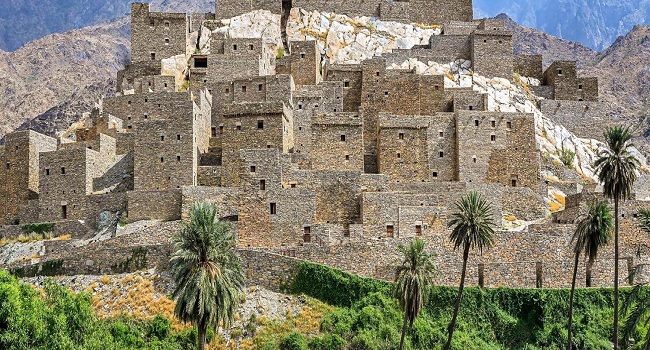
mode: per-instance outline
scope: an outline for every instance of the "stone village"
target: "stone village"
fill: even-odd
[[[132,63],[117,74],[117,94],[105,98],[75,129],[56,138],[30,131],[9,133],[0,149],[0,232],[5,237],[19,236],[23,224],[50,222],[56,234],[72,234],[72,239],[45,241],[35,258],[8,262],[5,268],[38,271],[56,264],[58,274],[109,273],[138,248],[147,252],[146,268],[166,264],[171,248],[169,239],[195,201],[215,202],[220,219],[232,223],[250,281],[277,289],[296,260],[311,260],[365,276],[391,280],[397,245],[420,236],[437,255],[440,284],[457,285],[461,257],[447,241],[446,221],[455,200],[472,189],[483,193],[494,203],[496,222],[502,224],[493,249],[469,260],[468,281],[469,285],[527,287],[565,287],[571,284],[572,252],[569,244],[577,217],[589,202],[602,197],[593,179],[551,159],[541,150],[539,114],[566,127],[577,138],[598,139],[607,123],[605,107],[599,100],[597,78],[579,76],[575,62],[560,61],[543,68],[542,57],[513,55],[513,34],[497,19],[474,20],[471,0],[352,1],[274,0],[247,2],[217,0],[214,14],[152,13],[148,3],[132,3]],[[349,62],[336,59],[330,33],[308,31],[307,23],[342,22],[357,34],[355,45],[360,45],[359,23],[354,17],[376,22],[366,39],[392,23],[431,33],[424,44],[400,45],[385,52]],[[634,213],[646,204],[645,174],[639,182],[636,200],[624,201],[622,215],[622,268],[650,262],[650,242],[637,227]],[[266,39],[262,33],[239,38],[221,29],[252,12],[276,22],[280,44]],[[528,109],[499,107],[492,92],[475,88],[478,80],[528,92],[530,98],[517,102]],[[612,284],[613,254],[606,250],[594,266],[594,286]],[[456,70],[427,75],[407,63],[446,64]],[[561,208],[554,208],[549,198],[550,187],[562,192]],[[626,273],[621,273],[622,285],[631,285]]]

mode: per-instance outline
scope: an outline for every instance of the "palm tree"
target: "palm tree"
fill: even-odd
[[[650,319],[650,295],[647,288],[648,283],[643,283],[635,286],[624,303],[622,309],[622,314],[628,315],[623,327],[623,337],[627,347],[631,346],[630,340],[638,336],[642,337],[641,345],[640,349],[646,350],[650,350],[650,328],[648,328],[645,335],[637,334],[638,327],[643,324],[647,325]],[[638,214],[639,218],[639,227],[645,232],[650,234],[650,210],[646,209],[641,209]],[[635,267],[634,274],[639,273],[641,269],[645,269],[650,268],[650,264],[641,264]]]
[[[590,205],[588,212],[578,223],[571,242],[574,246],[575,257],[573,274],[570,297],[568,328],[568,337],[567,350],[572,350],[572,328],[573,304],[577,272],[581,252],[584,251],[586,256],[588,257],[586,282],[589,287],[591,284],[591,269],[596,258],[600,247],[607,245],[611,234],[613,223],[613,218],[606,202],[603,201],[596,204]]]
[[[445,349],[450,350],[452,340],[457,318],[459,312],[465,280],[467,263],[470,249],[478,249],[481,255],[484,248],[488,249],[492,247],[494,242],[493,239],[495,224],[493,218],[493,210],[491,206],[478,192],[472,191],[466,196],[457,201],[455,205],[458,211],[452,214],[451,219],[448,224],[448,228],[453,228],[449,238],[454,244],[454,250],[462,246],[463,250],[463,262],[460,285],[456,302],[454,313],[448,329],[449,333]]]
[[[198,350],[204,350],[206,341],[206,334],[209,327],[216,329],[221,322],[226,326],[232,323],[244,286],[244,274],[240,259],[235,250],[236,243],[228,224],[215,220],[216,210],[213,204],[198,203],[190,211],[189,220],[182,223],[180,232],[173,237],[173,243],[176,251],[171,258],[171,270],[176,286],[172,296],[177,301],[174,313],[182,321],[198,325]]]
[[[437,272],[433,260],[435,256],[430,254],[425,251],[425,243],[417,237],[406,247],[402,245],[398,245],[398,251],[403,255],[403,259],[400,265],[396,267],[394,295],[399,301],[399,305],[405,314],[404,319],[399,350],[403,349],[405,334],[407,328],[407,324],[412,327],[423,306],[423,302],[426,298],[427,291],[427,287],[432,285],[434,276]]]
[[[629,128],[613,127],[606,130],[604,134],[607,147],[600,150],[598,159],[596,160],[595,165],[599,181],[604,186],[604,194],[606,197],[614,200],[614,240],[615,252],[614,257],[615,261],[614,292],[614,333],[613,337],[614,349],[618,350],[619,287],[619,200],[624,200],[630,197],[632,193],[633,185],[637,178],[637,173],[640,166],[639,160],[632,154],[630,148],[634,147],[631,142],[632,136]]]

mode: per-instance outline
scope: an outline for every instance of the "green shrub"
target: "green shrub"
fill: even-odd
[[[45,223],[38,223],[26,224],[22,226],[22,230],[24,234],[28,234],[35,233],[41,235],[42,235],[48,232],[52,232],[54,229],[54,225],[56,224],[47,222]]]
[[[310,340],[307,347],[311,350],[342,350],[347,343],[342,337],[336,334],[327,334],[321,337],[315,337]]]
[[[297,332],[292,332],[285,336],[280,343],[279,350],[308,350],[306,337],[302,334]]]
[[[157,315],[154,319],[149,322],[149,328],[148,337],[154,337],[160,339],[166,339],[171,332],[171,323],[168,319],[161,315]]]
[[[569,168],[573,168],[574,164],[575,152],[568,149],[562,148],[559,152],[559,156],[560,160],[563,164]]]

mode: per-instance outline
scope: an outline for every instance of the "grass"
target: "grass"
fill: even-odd
[[[0,239],[0,247],[4,246],[11,243],[29,243],[41,241],[54,239],[59,240],[68,240],[72,238],[71,234],[67,234],[56,236],[52,233],[35,233],[33,232],[28,234],[21,234],[14,238],[6,238]]]

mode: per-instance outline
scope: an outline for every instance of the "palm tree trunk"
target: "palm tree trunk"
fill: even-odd
[[[574,296],[576,281],[578,267],[579,261],[579,253],[575,254],[574,266],[570,296],[569,312],[568,321],[568,335],[567,350],[572,350],[572,328],[573,306]]]
[[[450,324],[448,329],[449,333],[447,342],[445,346],[445,350],[451,350],[451,344],[456,324],[457,318],[459,311],[464,287],[469,250],[470,247],[468,243],[466,243],[464,248],[463,259],[463,264],[462,268],[461,279],[459,288],[458,295],[452,320]]]
[[[586,268],[586,287],[592,287],[592,270],[594,262],[595,261],[591,258],[589,258]]]
[[[408,318],[406,312],[405,312],[403,325],[402,330],[401,338],[399,348],[399,350],[403,350],[403,346],[405,337],[405,333],[407,328],[407,322]]]
[[[614,293],[614,337],[613,335],[614,350],[618,350],[618,332],[619,328],[618,321],[619,317],[618,313],[619,309],[619,198],[617,195],[614,200],[615,202],[615,252],[614,256],[615,260]]]
[[[204,350],[205,348],[206,342],[206,338],[207,324],[204,320],[200,320],[198,326],[198,350]]]

